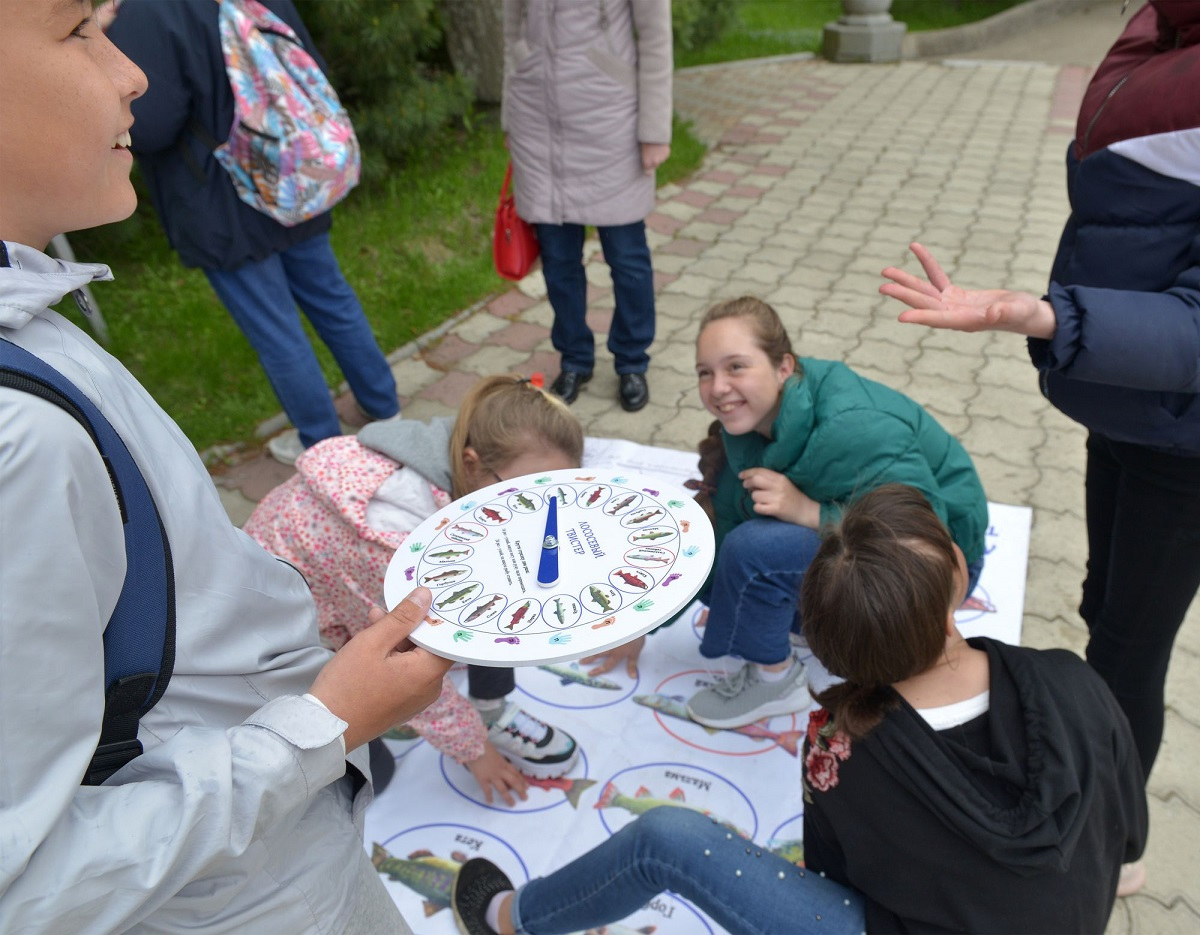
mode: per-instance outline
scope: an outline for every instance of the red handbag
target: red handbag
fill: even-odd
[[[497,208],[493,239],[493,254],[496,271],[503,278],[516,281],[522,279],[531,269],[539,254],[539,246],[533,227],[518,216],[513,195],[510,190],[512,168],[511,161],[507,169]]]

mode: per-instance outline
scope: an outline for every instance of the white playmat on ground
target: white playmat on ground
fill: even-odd
[[[448,903],[450,884],[460,862],[481,855],[499,864],[517,884],[551,871],[604,839],[649,807],[660,804],[696,808],[739,830],[757,846],[796,860],[802,860],[802,805],[799,752],[808,713],[775,718],[733,731],[711,731],[687,720],[681,703],[712,680],[708,661],[699,656],[700,631],[695,628],[701,606],[696,602],[675,625],[650,634],[640,659],[638,679],[627,678],[622,667],[592,680],[576,662],[517,669],[515,700],[530,713],[570,732],[583,748],[579,762],[567,777],[531,784],[526,803],[486,805],[470,772],[419,738],[385,740],[396,758],[395,778],[366,813],[366,843],[391,894],[417,935],[451,935],[457,930]],[[964,636],[989,635],[1015,644],[1020,641],[1031,509],[990,503],[987,562],[979,586],[958,616]],[[588,438],[584,465],[610,467],[679,483],[697,475],[695,454],[619,441]],[[606,934],[678,935],[722,931],[711,920],[680,898],[665,893]],[[809,658],[810,681],[820,687],[825,677],[818,663]],[[451,673],[465,693],[465,666]]]

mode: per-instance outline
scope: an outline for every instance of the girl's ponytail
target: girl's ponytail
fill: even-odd
[[[867,735],[883,718],[885,714],[899,704],[899,695],[888,686],[866,686],[848,682],[843,682],[831,686],[820,692],[813,693],[814,699],[830,713],[831,721],[852,740],[857,740]]]
[[[699,482],[689,481],[686,485],[697,490],[695,500],[705,511],[711,522],[716,523],[714,500],[718,481],[726,462],[726,457],[723,440],[721,436],[721,423],[715,419],[710,425],[707,436],[699,442],[698,449],[701,478]]]

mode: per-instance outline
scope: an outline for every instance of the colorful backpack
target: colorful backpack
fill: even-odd
[[[231,176],[240,199],[286,226],[293,226],[321,214],[343,199],[360,179],[360,150],[349,117],[327,78],[292,28],[256,0],[220,0],[219,25],[226,68],[235,98],[234,120],[227,142],[213,146],[214,156]]]

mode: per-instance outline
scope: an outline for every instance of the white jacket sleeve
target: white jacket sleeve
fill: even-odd
[[[119,593],[125,570],[124,546],[115,498],[99,454],[79,424],[55,406],[14,390],[0,389],[0,931],[119,932],[137,923],[215,865],[240,857],[254,864],[253,842],[264,828],[297,821],[314,795],[346,772],[340,739],[345,723],[316,704],[294,695],[275,698],[239,725],[223,729],[185,728],[123,769],[100,788],[78,785],[97,742],[103,707],[102,631]]]

